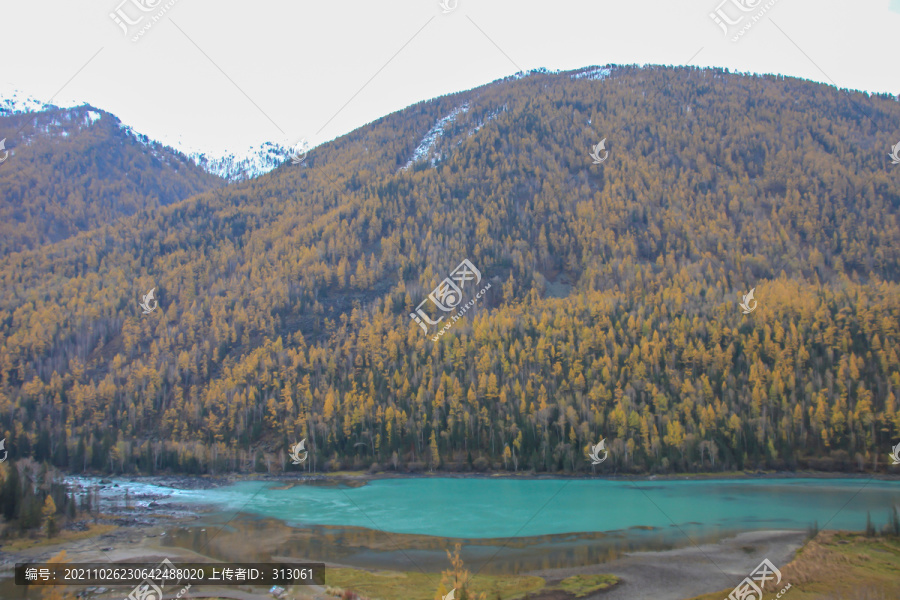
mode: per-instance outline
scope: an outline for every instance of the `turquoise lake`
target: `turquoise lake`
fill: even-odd
[[[584,532],[606,532],[636,528],[685,528],[703,533],[718,530],[741,531],[760,529],[806,529],[817,522],[819,528],[864,530],[867,511],[878,528],[887,521],[889,509],[900,504],[900,482],[859,479],[673,480],[657,481],[567,480],[529,480],[486,478],[411,478],[375,480],[360,487],[297,485],[284,489],[270,482],[243,482],[216,489],[177,491],[172,499],[216,504],[225,513],[235,511],[279,520],[294,526],[325,525],[367,528],[384,532],[472,539],[522,537]]]

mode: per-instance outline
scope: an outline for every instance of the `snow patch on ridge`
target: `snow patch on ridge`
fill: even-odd
[[[187,155],[198,167],[231,182],[245,181],[266,174],[290,159],[291,149],[272,142],[266,142],[237,155],[232,153],[216,156],[206,153],[194,152]]]
[[[10,95],[0,97],[0,117],[8,117],[24,115],[28,115],[30,119],[31,133],[20,133],[17,142],[26,145],[30,144],[35,134],[40,134],[65,138],[69,137],[72,131],[84,127],[88,127],[102,118],[102,113],[85,103],[62,106],[38,100],[31,96],[15,91]],[[49,116],[49,111],[56,111]]]
[[[9,116],[17,114],[35,113],[54,108],[72,108],[84,105],[84,103],[80,104],[73,103],[65,105],[55,104],[40,101],[29,95],[28,96],[15,90],[12,94],[0,97],[0,116]]]
[[[570,76],[571,79],[576,80],[582,79],[593,80],[601,80],[609,77],[612,71],[610,67],[591,67],[589,68],[578,71]]]
[[[468,101],[461,106],[454,109],[451,113],[437,121],[437,122],[428,132],[423,138],[413,153],[412,158],[399,170],[403,171],[407,170],[414,164],[427,157],[431,152],[435,145],[444,133],[446,126],[454,121],[459,114],[468,112],[469,108]],[[430,163],[433,168],[438,157],[432,157]]]
[[[148,148],[152,149],[154,142],[147,136],[139,133],[129,126],[123,123],[119,122],[119,128],[136,141],[142,145]]]

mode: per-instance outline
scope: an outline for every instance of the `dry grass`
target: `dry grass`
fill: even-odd
[[[861,534],[829,531],[823,531],[799,551],[794,561],[781,569],[783,577],[781,584],[777,588],[771,584],[765,589],[764,600],[772,600],[788,582],[792,587],[782,596],[782,600],[895,600],[900,597],[900,538],[880,537],[867,538]],[[716,593],[700,596],[691,600],[723,600],[732,590],[724,590]]]
[[[434,600],[440,576],[414,572],[374,572],[344,568],[329,568],[326,573],[327,585],[351,590],[363,596],[385,600]],[[542,578],[529,576],[501,576],[479,575],[472,579],[471,591],[477,594],[483,592],[492,600],[499,594],[504,600],[512,598],[521,598],[527,593],[532,593],[544,587],[545,583]]]
[[[117,525],[99,524],[90,524],[87,530],[83,531],[62,531],[57,535],[49,539],[45,536],[37,537],[26,537],[13,540],[2,544],[2,549],[6,552],[18,552],[34,548],[69,543],[80,540],[94,537],[105,534],[117,529]]]
[[[613,575],[602,574],[596,575],[576,575],[563,579],[556,587],[572,594],[579,598],[598,591],[608,589],[619,583],[619,578]]]

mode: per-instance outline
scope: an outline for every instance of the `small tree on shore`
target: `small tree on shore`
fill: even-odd
[[[48,494],[44,502],[41,513],[46,523],[47,538],[51,538],[57,534],[56,516],[57,508],[55,503],[52,498],[52,495]]]
[[[429,444],[431,457],[431,463],[432,469],[440,467],[440,454],[434,430],[433,432],[432,430]]]
[[[448,550],[446,551],[452,567],[442,572],[442,577],[441,582],[436,600],[442,600],[444,595],[455,589],[456,591],[454,595],[455,600],[487,600],[486,594],[475,594],[469,590],[471,576],[468,570],[464,566],[463,561],[460,556],[461,547],[461,543],[456,543],[453,554]]]
[[[68,586],[51,585],[47,586],[39,586],[42,600],[68,600],[73,597],[72,593],[67,592]],[[66,557],[66,551],[64,550],[47,560],[47,564],[53,564],[64,565],[68,564]]]

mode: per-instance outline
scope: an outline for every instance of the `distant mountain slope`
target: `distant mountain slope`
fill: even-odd
[[[0,262],[0,416],[14,451],[75,468],[201,471],[285,465],[285,443],[307,438],[312,468],[391,466],[592,471],[584,450],[605,437],[609,456],[598,471],[658,472],[758,468],[883,469],[891,441],[900,431],[900,172],[887,158],[900,117],[897,99],[849,92],[795,79],[745,76],[691,68],[611,67],[568,73],[534,73],[411,106],[313,150],[302,165],[285,165],[260,178],[204,194],[35,251],[8,256]],[[456,322],[428,297],[463,259],[469,259],[491,288]],[[409,317],[422,302],[448,332],[424,331]],[[145,316],[137,303],[150,288],[156,289],[160,308]],[[737,303],[755,287],[756,311],[745,315]],[[588,153],[603,138],[609,155],[597,165]]]
[[[154,143],[122,126],[114,116],[88,106],[67,109],[47,107],[37,112],[13,112],[8,109],[0,117],[0,138],[5,137],[9,156],[0,166],[0,254],[32,248],[65,239],[79,232],[110,224],[120,218],[144,210],[152,210],[224,185],[222,180],[205,172],[182,155],[160,144]]]

